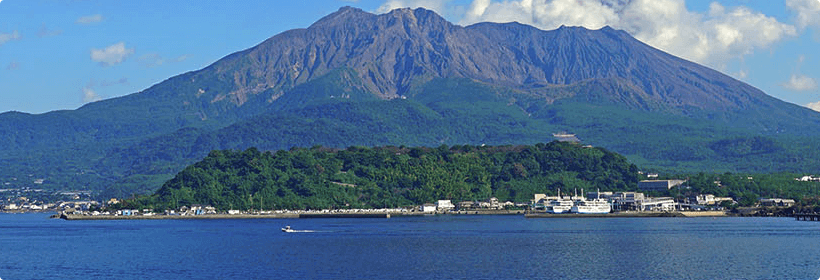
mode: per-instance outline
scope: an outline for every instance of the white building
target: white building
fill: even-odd
[[[644,211],[673,211],[677,209],[678,203],[675,202],[673,198],[669,197],[659,197],[655,198],[648,198],[638,201],[637,205],[639,210]]]
[[[428,203],[421,205],[420,210],[423,212],[435,212],[437,207],[436,204]]]
[[[455,209],[455,205],[450,201],[452,200],[438,200],[436,203],[436,210],[439,211],[447,211]]]
[[[690,202],[700,205],[716,205],[721,203],[724,201],[732,201],[733,203],[733,199],[729,197],[715,197],[714,195],[710,194],[700,194],[702,195],[697,195],[693,198],[690,198]]]

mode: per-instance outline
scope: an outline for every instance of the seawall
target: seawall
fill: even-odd
[[[577,214],[573,213],[563,214],[537,213],[533,213],[525,214],[525,217],[530,218],[625,218],[658,217],[724,217],[728,216],[726,212],[722,211],[684,211],[682,212],[619,212],[603,214]]]

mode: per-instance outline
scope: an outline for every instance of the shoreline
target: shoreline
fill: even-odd
[[[622,212],[602,214],[577,214],[573,213],[561,214],[535,213],[525,214],[525,218],[646,218],[661,217],[665,218],[686,217],[732,217],[727,212],[721,211],[687,211],[683,212]]]
[[[522,215],[526,218],[637,218],[660,217],[730,217],[735,216],[723,211],[661,212],[624,212],[601,214],[580,214],[570,213],[564,214],[528,213],[523,210],[498,210],[494,211],[458,211],[442,213],[416,212],[357,213],[282,213],[260,214],[219,214],[197,215],[171,215],[131,216],[96,215],[96,216],[72,214],[55,214],[50,217],[68,220],[186,220],[219,219],[294,219],[317,218],[377,218],[408,217],[418,217],[442,215]]]

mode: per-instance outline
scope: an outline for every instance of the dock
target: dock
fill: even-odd
[[[820,214],[794,214],[796,220],[799,221],[820,221]]]
[[[604,214],[582,214],[570,213],[562,214],[540,213],[531,213],[525,214],[525,218],[620,218],[663,217],[723,217],[727,216],[727,213],[723,211],[686,211],[682,212],[616,212]]]

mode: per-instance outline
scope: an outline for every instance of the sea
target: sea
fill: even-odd
[[[49,214],[0,214],[0,280],[25,279],[816,279],[820,278],[820,222],[798,221],[792,218],[743,217],[663,218],[528,218],[518,215],[489,216],[477,215],[446,215],[417,217],[322,219],[134,220],[100,221],[68,221],[48,218]],[[280,229],[288,225],[301,232],[285,233]]]

